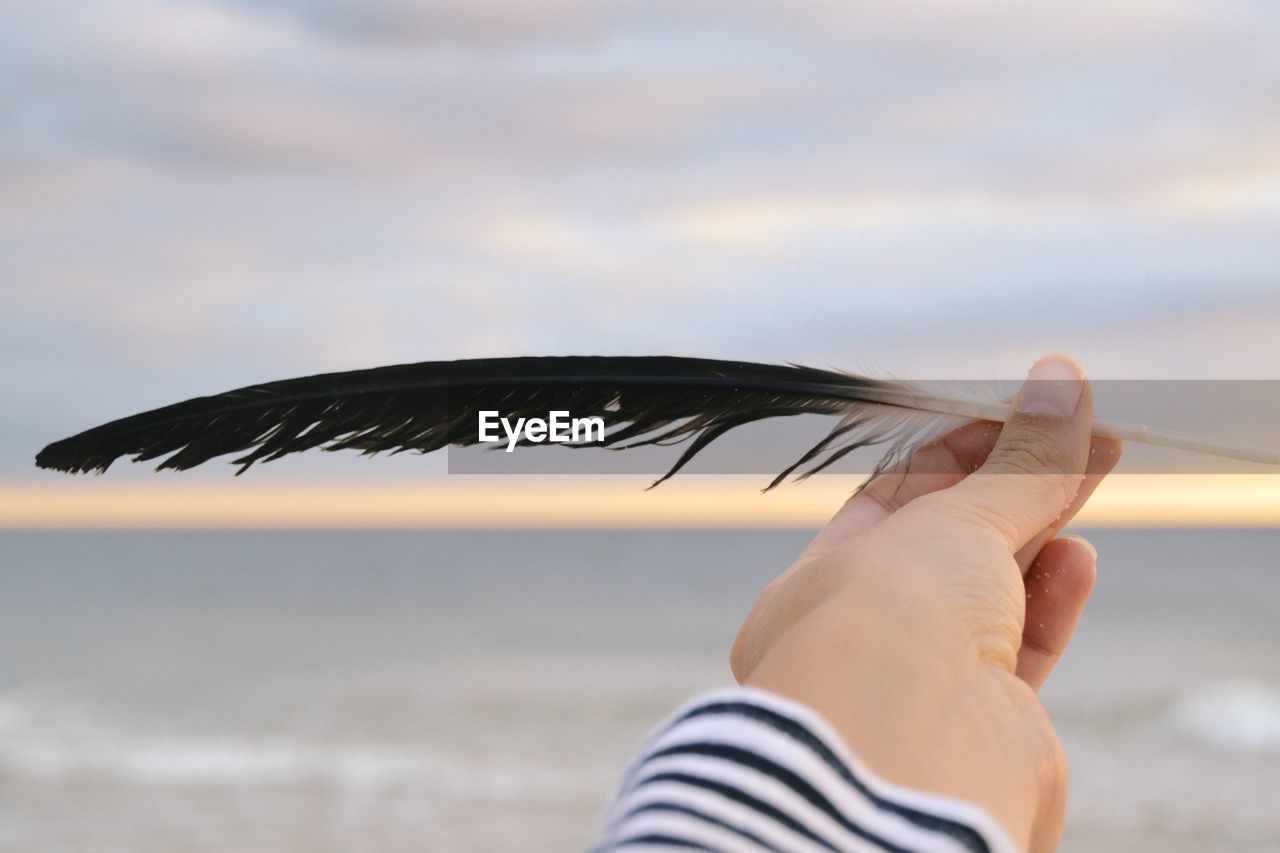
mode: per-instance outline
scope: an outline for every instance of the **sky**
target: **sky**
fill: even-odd
[[[1017,378],[1039,352],[1071,350],[1097,378],[1280,378],[1280,9],[1266,0],[1087,0],[1070,4],[1005,0],[714,2],[710,0],[470,0],[464,3],[314,0],[9,0],[0,13],[0,485],[14,490],[53,482],[30,461],[44,443],[133,411],[273,378],[407,361],[521,354],[681,354],[879,370],[912,377]],[[321,458],[260,476],[271,483],[330,476],[377,483],[439,469]],[[200,483],[228,478],[221,470],[192,473]],[[143,482],[145,471],[111,472],[123,482]]]

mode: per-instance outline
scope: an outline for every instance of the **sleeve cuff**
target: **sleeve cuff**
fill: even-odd
[[[683,849],[724,850],[826,850],[981,851],[1012,853],[1017,849],[999,823],[984,809],[965,801],[901,787],[879,778],[854,755],[832,727],[811,708],[767,691],[741,687],[707,693],[682,706],[655,729],[626,770],[610,802],[598,850]]]

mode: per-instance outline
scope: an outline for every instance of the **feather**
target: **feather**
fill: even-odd
[[[366,454],[414,450],[425,454],[452,445],[479,444],[478,415],[481,410],[500,411],[506,418],[544,417],[553,409],[604,420],[606,432],[602,445],[616,449],[657,444],[686,444],[673,466],[654,485],[668,479],[715,439],[740,426],[765,419],[811,414],[841,417],[829,433],[772,481],[770,489],[797,472],[799,479],[820,471],[857,448],[880,444],[886,449],[875,474],[909,460],[913,450],[960,424],[977,419],[1004,421],[1010,408],[998,401],[941,395],[913,384],[799,366],[673,357],[602,357],[572,356],[483,359],[410,364],[276,381],[189,400],[108,423],[46,446],[36,457],[38,467],[68,472],[103,472],[122,455],[139,462],[163,458],[157,469],[185,470],[226,454],[238,453],[239,474],[257,463],[318,447],[328,450],[354,449]],[[1220,454],[1225,446],[1206,440],[1096,420],[1094,432]],[[1266,450],[1227,447],[1236,458],[1277,457]]]
[[[190,400],[108,423],[46,447],[35,459],[39,467],[69,472],[104,471],[122,455],[141,461],[165,457],[158,467],[185,470],[224,454],[238,453],[239,474],[255,463],[314,448],[353,449],[366,453],[439,450],[449,445],[479,444],[477,421],[480,410],[498,410],[507,418],[540,417],[555,409],[603,419],[607,431],[602,445],[616,448],[681,443],[687,446],[659,483],[677,472],[712,441],[734,428],[763,419],[810,414],[843,416],[829,434],[770,484],[770,489],[806,464],[802,477],[818,471],[859,446],[888,443],[885,465],[896,463],[920,437],[937,432],[939,421],[956,423],[957,417],[873,401],[868,395],[899,389],[899,383],[798,366],[669,357],[531,357],[418,363],[272,382]]]

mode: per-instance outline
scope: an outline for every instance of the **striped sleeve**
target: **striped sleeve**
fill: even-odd
[[[983,809],[966,802],[903,788],[879,779],[860,763],[830,726],[808,708],[774,694],[752,688],[737,688],[704,695],[678,710],[650,736],[624,774],[608,806],[597,851],[681,850],[724,851],[927,851],[1012,853],[1016,849],[1000,825]]]

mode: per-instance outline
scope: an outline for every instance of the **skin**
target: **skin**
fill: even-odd
[[[1081,366],[1067,356],[1050,355],[1037,362],[1015,401],[1015,414],[1004,426],[976,422],[917,452],[910,472],[879,476],[841,509],[795,562],[763,592],[738,634],[730,659],[738,681],[792,698],[820,712],[869,766],[891,782],[971,801],[986,808],[1024,849],[1050,850],[1058,843],[1065,810],[1067,771],[1062,749],[1037,693],[1068,643],[1096,578],[1096,551],[1084,538],[1058,535],[1120,458],[1120,443],[1091,437],[1092,395]]]

